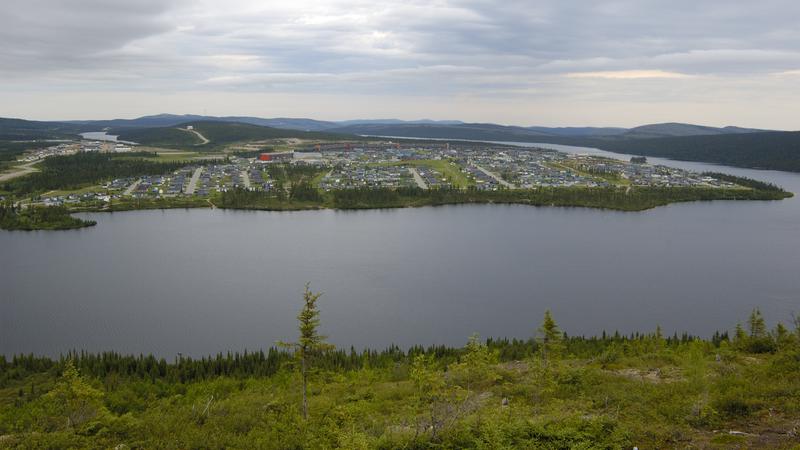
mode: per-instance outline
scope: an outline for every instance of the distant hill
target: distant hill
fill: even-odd
[[[314,139],[351,138],[355,135],[368,135],[419,138],[548,143],[595,147],[613,152],[717,163],[736,166],[793,171],[800,171],[800,132],[780,132],[734,127],[712,127],[681,123],[650,124],[632,128],[509,126],[486,123],[465,123],[457,121],[435,121],[431,120],[405,121],[394,119],[362,120],[330,122],[301,118],[262,118],[243,116],[215,118],[207,116],[161,114],[133,119],[94,121],[44,122],[0,118],[0,151],[5,159],[25,149],[12,141],[71,138],[84,131],[98,131],[107,128],[122,139],[148,145],[176,148],[192,147],[212,150],[231,143],[242,141],[292,137]],[[191,125],[211,142],[205,144],[195,135],[179,129]]]
[[[81,120],[64,122],[71,124],[96,127],[95,131],[105,128],[138,128],[171,127],[190,122],[200,121],[231,122],[241,123],[278,128],[306,131],[322,131],[345,126],[364,124],[458,124],[463,122],[455,121],[437,121],[424,119],[416,121],[406,121],[395,119],[383,119],[351,120],[337,122],[325,121],[303,118],[264,118],[248,116],[212,116],[190,115],[159,114],[132,119],[92,120]]]
[[[570,144],[595,147],[614,152],[691,161],[707,162],[742,167],[800,172],[800,132],[749,132],[745,133],[667,137],[646,139],[625,139],[615,140],[587,139]]]
[[[662,124],[648,125],[618,132],[621,129],[604,129],[599,133],[589,134],[591,129],[577,129],[569,130],[540,127],[523,128],[488,124],[429,125],[408,125],[379,124],[375,125],[354,125],[331,130],[365,135],[491,141],[510,141],[536,143],[548,143],[592,147],[614,152],[684,160],[716,163],[734,166],[792,171],[800,171],[800,132],[787,132],[765,131],[732,127],[718,128],[684,124]]]
[[[628,128],[602,127],[551,127],[531,126],[533,127],[526,127],[531,130],[549,135],[558,136],[576,137],[577,136],[618,136],[628,131]]]
[[[768,131],[762,130],[734,127],[727,127],[721,128],[680,123],[662,123],[660,124],[650,124],[632,128],[620,135],[626,138],[646,138],[669,137],[688,136],[711,135],[736,134],[758,132]]]
[[[282,138],[329,139],[340,139],[346,136],[340,134],[315,132],[275,128],[244,123],[221,121],[194,121],[179,124],[169,127],[141,128],[129,128],[111,129],[111,134],[118,134],[120,140],[137,142],[138,144],[174,148],[181,148],[192,146],[196,148],[211,149],[236,142]],[[195,130],[211,142],[204,144],[196,134],[186,131],[186,126],[191,126]]]
[[[82,127],[78,125],[60,122],[52,122],[30,121],[21,119],[5,118],[0,118],[0,140],[25,140],[48,139],[56,139],[73,137],[80,132]]]
[[[562,138],[584,137],[591,138],[635,139],[646,138],[705,135],[717,135],[758,132],[767,131],[734,127],[719,128],[689,124],[671,123],[645,125],[629,129],[608,127],[604,128],[592,127],[546,127],[536,126],[526,127],[471,123],[381,123],[358,123],[332,129],[330,130],[359,134],[438,138],[496,140],[531,142],[543,137]]]
[[[530,142],[532,138],[552,136],[551,134],[521,127],[486,124],[467,123],[459,124],[415,124],[411,123],[395,124],[357,124],[331,129],[330,131],[353,134],[390,136],[423,138],[481,140],[497,140]]]

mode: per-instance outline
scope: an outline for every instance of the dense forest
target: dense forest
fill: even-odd
[[[96,221],[89,221],[72,217],[66,207],[28,207],[24,208],[17,206],[10,202],[0,204],[0,229],[11,230],[54,230],[73,229],[96,225]]]
[[[83,152],[74,155],[49,157],[39,164],[40,171],[11,181],[4,184],[1,189],[21,195],[59,189],[74,189],[114,179],[146,175],[167,174],[187,165],[189,162],[158,162],[150,161],[144,158],[147,154],[130,154],[96,153]]]
[[[546,187],[528,190],[509,190],[483,191],[472,188],[464,189],[434,189],[404,188],[392,189],[368,188],[350,189],[319,193],[310,186],[302,190],[303,184],[296,184],[287,191],[279,184],[277,189],[269,192],[252,192],[241,189],[236,189],[223,193],[218,206],[226,208],[253,209],[299,209],[325,207],[341,209],[358,209],[389,208],[478,203],[507,203],[540,206],[572,206],[601,208],[628,211],[640,211],[671,203],[707,200],[776,200],[792,195],[774,186],[763,189],[727,189],[692,187],[637,187],[633,188],[617,187],[588,188],[580,187]],[[298,195],[301,191],[309,195]]]
[[[0,445],[10,448],[283,448],[413,449],[608,448],[791,448],[800,442],[800,322],[792,316],[791,328],[779,324],[770,331],[759,311],[754,309],[745,325],[737,325],[734,334],[716,332],[709,340],[686,335],[663,336],[659,328],[652,333],[608,334],[596,337],[568,336],[548,311],[538,327],[533,320],[530,339],[480,339],[473,335],[462,348],[439,346],[403,349],[393,346],[381,351],[333,348],[317,332],[321,321],[315,295],[309,296],[298,318],[299,340],[285,347],[196,358],[177,356],[169,360],[152,356],[75,352],[54,359],[32,355],[0,356]]]
[[[667,158],[679,160],[707,162],[742,167],[800,172],[800,132],[759,132],[737,134],[697,136],[668,137],[653,139],[617,139],[603,140],[595,139],[582,145],[587,145],[615,152]]]

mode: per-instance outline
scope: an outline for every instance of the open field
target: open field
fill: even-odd
[[[0,173],[0,182],[9,181],[38,171],[39,170],[35,167],[38,162],[30,162],[25,164],[15,165],[11,165],[2,173]]]
[[[461,188],[465,188],[475,184],[465,175],[454,162],[445,159],[439,160],[430,160],[411,160],[395,162],[381,163],[376,163],[376,165],[393,165],[397,166],[424,167],[428,167],[438,171],[443,174],[454,187]]]

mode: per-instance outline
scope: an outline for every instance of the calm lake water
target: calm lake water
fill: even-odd
[[[321,300],[323,330],[336,345],[380,348],[390,344],[463,344],[471,333],[524,338],[533,335],[546,308],[550,308],[562,328],[570,334],[593,334],[605,331],[652,331],[659,323],[664,330],[710,335],[716,329],[730,329],[758,305],[772,324],[800,311],[800,199],[772,202],[715,202],[672,205],[636,214],[591,209],[487,205],[365,211],[256,212],[209,210],[147,211],[91,215],[98,227],[66,232],[1,232],[0,309],[0,355],[27,352],[53,355],[72,349],[154,353],[170,358],[179,352],[196,356],[231,350],[257,349],[296,336],[295,321],[305,281],[325,293]],[[699,170],[719,170],[773,182],[800,193],[800,174],[751,170],[669,161],[670,165]]]
[[[90,140],[108,141],[116,142],[118,137],[117,135],[110,135],[103,131],[99,132],[87,132],[79,134],[85,139]]]

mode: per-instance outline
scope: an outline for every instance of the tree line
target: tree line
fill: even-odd
[[[23,195],[33,193],[61,189],[74,189],[114,179],[150,175],[158,175],[171,173],[191,163],[189,162],[156,162],[145,159],[144,155],[151,155],[144,152],[138,152],[131,156],[127,154],[117,154],[86,152],[82,152],[74,155],[48,157],[39,164],[40,171],[8,182],[1,186],[3,190]]]
[[[96,225],[95,221],[79,219],[71,216],[67,208],[62,206],[47,207],[33,206],[24,208],[9,201],[0,204],[0,229],[13,230],[69,229],[79,228]]]

